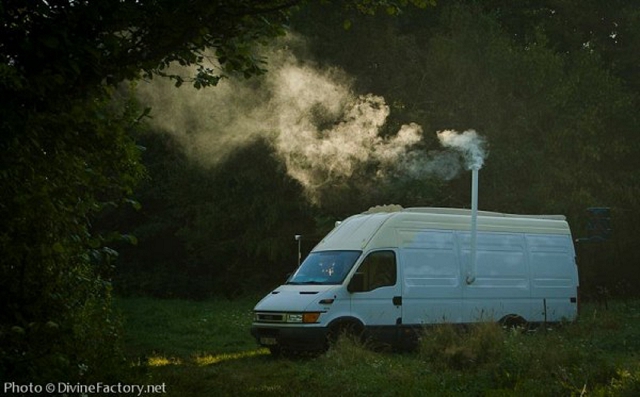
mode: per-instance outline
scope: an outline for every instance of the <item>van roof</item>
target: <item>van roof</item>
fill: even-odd
[[[351,249],[360,250],[364,249],[369,245],[373,247],[397,247],[397,236],[396,230],[420,230],[431,229],[465,231],[470,231],[471,217],[471,210],[467,209],[428,207],[422,207],[401,209],[397,205],[387,211],[376,208],[364,213],[352,216],[339,223],[313,250],[344,250]],[[522,215],[485,211],[478,211],[477,227],[479,231],[512,233],[549,234],[565,234],[570,236],[570,230],[564,215]]]
[[[471,216],[471,210],[469,209],[448,208],[438,207],[414,207],[401,210],[407,212],[414,212],[425,213],[440,214],[463,215]],[[478,216],[502,217],[517,218],[547,219],[556,220],[566,220],[565,215],[526,215],[505,213],[488,211],[478,211]]]

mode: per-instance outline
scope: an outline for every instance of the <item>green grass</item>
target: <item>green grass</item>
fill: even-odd
[[[284,395],[311,396],[337,395],[344,396],[470,396],[514,396],[527,395],[550,396],[638,396],[640,392],[640,301],[616,302],[609,305],[609,310],[597,305],[585,306],[578,322],[551,328],[542,327],[534,332],[502,329],[493,324],[481,324],[463,331],[446,325],[426,330],[417,351],[409,353],[378,352],[354,340],[342,338],[333,349],[319,356],[293,359],[278,359],[271,357],[266,349],[259,348],[249,333],[251,310],[257,299],[197,302],[129,297],[116,302],[124,317],[126,349],[132,368],[139,373],[140,383],[151,384],[165,383],[168,396]]]

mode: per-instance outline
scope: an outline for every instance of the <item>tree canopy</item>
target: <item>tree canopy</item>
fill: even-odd
[[[266,68],[265,60],[255,54],[254,48],[285,32],[290,11],[307,3],[303,1],[194,0],[186,3],[164,0],[77,1],[55,0],[31,2],[8,0],[0,4],[0,95],[4,100],[0,113],[2,132],[0,140],[0,218],[2,222],[0,272],[0,297],[4,306],[0,314],[0,372],[3,378],[18,382],[105,381],[123,379],[119,364],[117,318],[110,312],[111,284],[116,253],[113,247],[123,241],[136,242],[136,238],[101,226],[98,216],[121,206],[138,208],[140,204],[132,199],[135,186],[145,175],[137,138],[147,112],[137,105],[123,83],[160,77],[172,79],[177,87],[186,81],[196,88],[216,85],[223,76],[239,75],[246,77],[262,74]],[[347,1],[343,6],[370,13],[381,11],[396,13],[410,3],[424,7],[426,1],[367,1]],[[194,66],[194,73],[184,76],[167,72],[170,64]],[[251,256],[266,249],[258,243]]]
[[[281,47],[299,53],[298,62],[316,67],[320,74],[338,67],[354,79],[349,88],[357,93],[374,93],[384,97],[391,113],[378,132],[384,139],[394,138],[402,125],[413,121],[422,126],[422,140],[414,149],[426,156],[440,149],[435,132],[444,129],[476,129],[487,139],[489,156],[481,171],[481,209],[530,214],[559,213],[567,215],[576,238],[585,236],[589,218],[586,208],[594,206],[611,206],[615,236],[605,244],[577,244],[583,295],[593,297],[606,290],[616,294],[633,293],[628,280],[634,279],[637,257],[633,249],[634,209],[638,207],[637,155],[638,91],[633,76],[619,66],[634,64],[633,52],[622,50],[637,45],[634,1],[622,2],[619,9],[602,8],[597,4],[586,4],[578,10],[569,2],[533,2],[517,5],[460,1],[441,5],[422,13],[406,13],[394,18],[372,18],[366,15],[345,14],[343,8],[309,5],[291,17],[290,27],[306,39],[306,47],[288,42]],[[382,170],[374,158],[358,164],[348,178],[337,178],[317,187],[313,203],[307,203],[298,214],[280,218],[280,226],[289,225],[289,233],[321,237],[335,221],[376,204],[397,203],[407,206],[469,206],[469,176],[464,174],[448,181],[416,174],[394,175],[385,179],[370,179]],[[215,241],[218,237],[239,248],[248,244],[241,236],[225,233],[237,217],[229,210],[216,213],[216,221],[189,223],[172,217],[177,224],[189,229],[189,234],[174,234],[173,243],[184,248],[184,260],[211,272],[219,266],[202,259],[193,243],[201,234]],[[282,279],[295,247],[291,236],[280,245],[273,245],[272,259],[263,256],[241,261],[237,266],[258,277],[251,285],[273,285]],[[244,201],[244,195],[265,196],[256,200],[275,205],[289,201],[292,193],[281,196],[278,190],[258,189],[246,184],[233,202],[240,213],[250,214],[255,208]],[[181,207],[193,199],[193,206],[232,208],[209,191],[175,189],[188,195],[180,199]],[[247,181],[264,174],[267,167],[251,167],[242,155],[234,155],[213,168],[230,170],[241,166]],[[344,124],[346,119],[328,117],[320,104],[309,111],[320,126],[316,143],[319,147],[330,126]],[[250,91],[260,98],[280,73],[277,62],[272,58],[271,73],[252,82]],[[257,214],[242,223],[266,241],[272,234]],[[235,251],[225,251],[211,243],[208,257],[227,263],[238,258]],[[263,142],[252,149],[274,157],[277,143],[266,134]],[[237,108],[240,102],[221,96],[207,104],[214,108],[227,102]],[[214,124],[207,133],[212,137],[223,137],[227,127]],[[135,248],[123,253],[123,263],[139,260]],[[147,286],[149,293],[162,293],[161,283]],[[146,137],[152,141],[167,132],[156,126],[157,132]],[[606,32],[612,25],[618,29],[617,42]],[[196,127],[188,124],[183,127],[192,137],[197,136]],[[347,17],[352,22],[346,31],[338,28]],[[128,267],[122,266],[122,281],[129,280]],[[219,181],[220,175],[204,167],[204,172]],[[197,114],[210,108],[188,105]],[[144,216],[164,218],[163,212],[148,213]],[[133,227],[147,231],[144,219]],[[296,202],[303,203],[306,197],[299,191]],[[219,188],[232,193],[225,185],[213,182]],[[146,235],[150,242],[163,236]],[[187,155],[185,162],[199,163]],[[247,88],[235,82],[237,91]],[[172,198],[165,203],[176,208]],[[313,245],[309,236],[307,250]]]

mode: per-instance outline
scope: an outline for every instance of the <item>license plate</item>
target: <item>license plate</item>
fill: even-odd
[[[277,342],[276,338],[272,337],[261,337],[260,339],[260,343],[263,345],[276,345],[277,343]]]

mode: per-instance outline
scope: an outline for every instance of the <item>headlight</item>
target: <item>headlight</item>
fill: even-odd
[[[304,313],[293,313],[287,314],[287,323],[314,323],[318,322],[319,317],[321,313],[319,312],[308,312]]]
[[[288,314],[287,317],[287,322],[296,323],[301,323],[303,320],[303,314],[298,313],[296,314]]]

